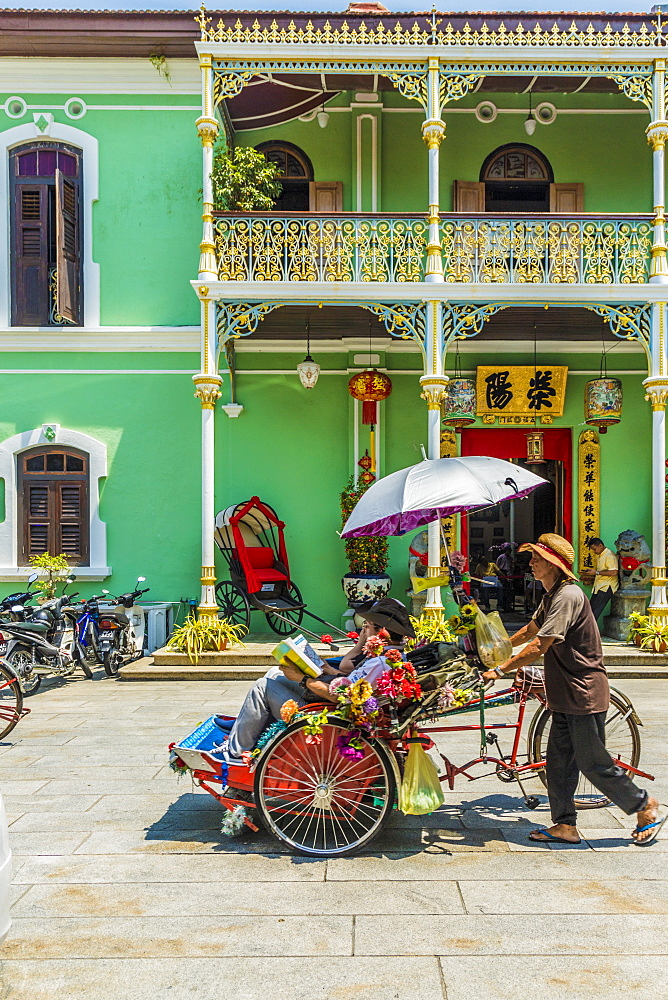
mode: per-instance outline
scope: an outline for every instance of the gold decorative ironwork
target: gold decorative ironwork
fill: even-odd
[[[651,70],[644,73],[631,75],[621,74],[610,74],[609,77],[628,98],[634,101],[643,103],[651,111],[653,103],[653,94]]]
[[[221,102],[221,100],[237,96],[252,77],[252,73],[248,71],[235,72],[229,71],[222,71],[216,70],[214,74],[213,88],[214,100],[216,104]]]
[[[593,556],[587,542],[600,534],[600,447],[598,434],[593,430],[585,430],[579,435],[578,446],[578,559],[580,573],[594,568]]]
[[[664,121],[653,121],[646,129],[647,140],[654,150],[665,147],[666,140],[668,139],[668,122]]]
[[[428,410],[440,410],[444,397],[447,385],[448,378],[443,376],[423,376],[419,379],[422,390],[420,395],[427,403]]]
[[[606,303],[592,304],[582,302],[581,306],[603,317],[608,324],[614,336],[631,341],[638,341],[643,347],[649,359],[650,325],[651,327],[650,307],[645,304],[617,305],[610,305]]]
[[[441,108],[452,101],[461,99],[469,94],[486,74],[473,70],[471,72],[455,74],[441,74],[439,85],[439,94]]]
[[[455,28],[450,21],[443,30],[434,31],[429,19],[424,19],[425,28],[417,21],[404,25],[397,19],[394,28],[386,28],[382,21],[368,27],[364,20],[351,28],[346,20],[334,26],[329,18],[318,28],[310,19],[300,28],[292,19],[287,26],[280,26],[274,18],[270,24],[261,25],[257,18],[245,23],[239,18],[227,25],[221,18],[214,27],[203,9],[195,19],[199,23],[202,42],[245,44],[372,45],[423,46],[429,44],[454,47],[513,48],[645,48],[666,45],[660,29],[654,21],[652,29],[644,22],[636,31],[625,22],[620,30],[614,30],[609,22],[601,31],[590,22],[579,25],[574,20],[566,30],[556,24],[541,26],[539,14],[534,27],[526,29],[520,21],[508,29],[503,21],[494,29],[484,21],[480,28],[472,28],[467,21],[462,29]]]
[[[216,323],[217,335],[217,353],[221,351],[230,340],[249,335],[255,332],[260,321],[264,319],[266,315],[283,304],[278,302],[244,303],[238,302],[230,303],[218,302]]]
[[[196,120],[195,124],[201,141],[203,146],[213,146],[218,135],[219,128],[217,120],[206,116],[202,116]]]
[[[220,387],[222,380],[219,376],[209,374],[193,375],[193,381],[197,387],[194,396],[199,399],[202,409],[215,409],[215,404],[221,396]]]
[[[651,403],[651,407],[653,411],[660,411],[665,410],[668,402],[668,379],[661,377],[650,377],[644,380],[643,384],[646,391],[644,399]]]
[[[274,216],[269,218],[241,219],[218,217],[214,226],[219,281],[305,281],[419,282],[423,280],[427,225],[424,219],[343,218],[297,218]]]
[[[479,219],[444,219],[441,226],[445,281],[459,283],[553,283],[644,284],[648,282],[652,245],[652,222],[643,220],[592,219],[570,220],[477,220]]]
[[[445,123],[439,119],[428,119],[422,125],[422,133],[423,139],[429,149],[435,148],[439,148],[444,137],[446,128]]]

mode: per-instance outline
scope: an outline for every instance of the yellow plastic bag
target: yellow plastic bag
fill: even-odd
[[[483,664],[489,669],[494,669],[507,661],[512,656],[512,646],[506,630],[497,612],[491,612],[487,615],[478,608],[475,620],[475,629],[476,643],[478,655]]]
[[[444,802],[444,796],[435,765],[419,741],[410,745],[399,797],[399,808],[404,814],[421,815],[433,812],[440,805]]]

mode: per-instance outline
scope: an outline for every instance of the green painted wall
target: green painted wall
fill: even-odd
[[[194,128],[195,112],[183,110],[89,110],[83,119],[72,121],[61,111],[52,111],[56,122],[78,128],[99,139],[99,199],[93,207],[93,259],[100,264],[101,325],[190,325],[199,323],[199,304],[188,283],[197,273],[201,232],[201,146]],[[194,96],[171,95],[78,95],[90,104],[153,105],[178,107],[198,103]],[[70,95],[29,95],[25,96],[29,105],[64,103]],[[29,111],[22,120],[9,119],[0,107],[0,129],[10,128],[33,120]],[[1,104],[9,95],[0,95]]]

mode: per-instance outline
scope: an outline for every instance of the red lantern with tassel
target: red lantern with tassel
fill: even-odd
[[[353,375],[349,381],[348,390],[352,397],[362,402],[362,424],[370,426],[370,454],[373,461],[375,455],[374,438],[374,429],[377,422],[377,403],[387,398],[392,390],[392,383],[390,378],[385,374],[373,369],[368,369]],[[370,471],[375,472],[375,462]]]
[[[362,424],[374,426],[377,422],[377,402],[386,399],[392,391],[392,384],[390,378],[386,375],[373,369],[367,369],[352,376],[349,382],[348,390],[351,395],[362,402]]]

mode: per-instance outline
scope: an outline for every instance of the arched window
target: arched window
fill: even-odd
[[[18,549],[20,562],[25,566],[31,556],[47,553],[53,555],[64,554],[73,565],[89,563],[89,455],[85,452],[72,447],[40,446],[19,453],[17,457],[18,531]]]
[[[501,147],[489,155],[484,162],[480,174],[480,180],[485,186],[485,211],[494,212],[550,212],[550,185],[554,178],[550,165],[538,150],[525,144],[513,144]]]
[[[290,143],[284,142],[266,142],[258,145],[256,149],[263,154],[269,162],[277,164],[280,170],[279,179],[282,186],[282,192],[275,202],[275,210],[280,211],[309,211],[309,182],[313,180],[313,170],[310,160],[300,148]]]
[[[71,324],[81,325],[83,305],[81,272],[82,250],[81,215],[82,193],[82,151],[66,144],[42,140],[12,148],[9,153],[11,221],[11,282],[12,298],[11,325],[41,326]]]

